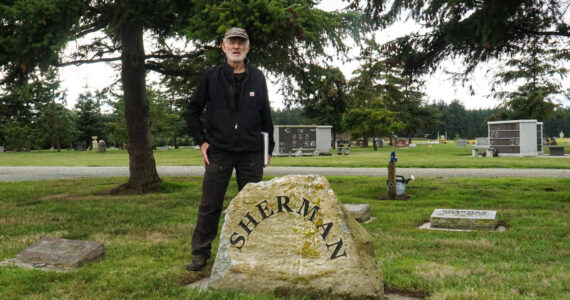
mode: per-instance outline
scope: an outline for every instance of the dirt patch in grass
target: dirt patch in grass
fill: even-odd
[[[193,283],[201,280],[207,278],[209,278],[211,274],[211,269],[207,267],[201,271],[197,272],[190,272],[190,271],[183,273],[180,277],[180,281],[181,285],[186,286],[187,286]]]
[[[381,200],[408,200],[413,196],[411,195],[406,193],[406,194],[400,196],[396,196],[396,198],[395,199],[391,199],[388,194],[382,194],[378,195],[378,199]]]
[[[411,297],[420,299],[424,299],[428,297],[429,297],[429,293],[424,291],[411,291],[395,287],[391,287],[385,284],[384,287],[384,293],[387,294],[397,294],[401,296],[407,297]]]

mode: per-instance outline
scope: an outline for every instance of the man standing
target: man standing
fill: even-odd
[[[263,175],[264,159],[264,144],[261,132],[268,132],[269,146],[266,150],[269,156],[274,149],[273,129],[265,77],[257,68],[250,66],[245,58],[250,49],[249,40],[246,30],[239,28],[231,28],[226,32],[221,47],[226,56],[226,62],[210,69],[203,75],[190,102],[187,112],[187,122],[194,139],[200,146],[205,169],[202,186],[202,195],[198,216],[191,243],[193,259],[187,266],[187,270],[198,271],[204,268],[211,253],[211,244],[216,236],[224,198],[234,167],[239,191],[248,183],[261,181]],[[205,133],[199,117],[206,107],[205,124]]]

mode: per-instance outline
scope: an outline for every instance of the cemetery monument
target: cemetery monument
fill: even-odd
[[[217,254],[207,286],[210,289],[224,289],[252,293],[273,293],[277,295],[316,296],[368,299],[381,299],[383,294],[383,282],[381,272],[377,264],[372,240],[369,235],[350,214],[335,195],[328,182],[324,177],[313,175],[289,175],[267,181],[248,184],[230,204],[227,209]]]

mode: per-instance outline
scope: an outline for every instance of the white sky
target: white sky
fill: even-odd
[[[491,75],[486,76],[487,70],[493,66],[489,64],[481,64],[472,74],[469,81],[463,86],[459,83],[455,83],[446,75],[445,70],[457,71],[462,69],[461,63],[446,60],[440,67],[438,71],[425,77],[425,91],[429,102],[442,100],[448,104],[456,98],[468,109],[487,108],[493,108],[500,103],[492,97],[487,97],[490,93]],[[75,104],[79,94],[104,88],[111,84],[119,79],[119,74],[107,64],[103,63],[63,67],[60,74],[62,82],[62,89],[67,90],[67,107],[72,108]],[[387,29],[376,33],[376,39],[382,43],[413,31],[417,26],[410,22],[402,22]],[[268,77],[268,86],[272,108],[280,108],[284,107],[282,96],[278,94],[279,85],[272,84],[280,79]],[[347,4],[337,0],[324,0],[318,7],[325,10],[334,10],[341,9]],[[357,62],[347,63],[337,62],[348,81],[352,77],[352,73],[357,67]],[[156,80],[151,71],[146,81]],[[352,49],[350,56],[358,55],[358,49]],[[476,94],[472,95],[468,86],[471,85]],[[567,88],[570,88],[570,83],[566,83]],[[70,47],[76,45],[72,43]]]

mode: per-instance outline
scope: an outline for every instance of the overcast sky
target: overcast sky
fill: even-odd
[[[463,87],[461,83],[453,83],[446,71],[457,71],[463,69],[460,62],[447,61],[442,64],[437,72],[425,76],[425,87],[424,91],[427,95],[429,101],[442,100],[448,103],[456,99],[462,102],[467,109],[494,108],[499,102],[491,97],[487,97],[490,93],[491,74],[487,75],[487,71],[495,64],[481,64],[472,74],[469,81]],[[108,65],[104,63],[88,64],[80,66],[69,66],[61,69],[62,88],[67,91],[67,105],[69,109],[73,107],[80,93],[101,89],[111,84],[118,79],[118,74]],[[380,42],[385,42],[413,31],[418,27],[412,22],[402,22],[387,29],[376,33],[376,39]],[[279,85],[272,84],[280,79],[268,76],[268,85],[272,108],[283,108],[283,97],[278,94]],[[341,9],[346,5],[339,0],[326,0],[317,7],[326,10],[334,10]],[[352,72],[357,68],[357,62],[343,63],[337,63],[348,81],[352,76]],[[150,72],[147,81],[156,80],[157,77]],[[358,49],[352,49],[351,56],[358,55]],[[469,84],[476,93],[471,95]],[[68,48],[72,49],[75,45],[73,41]],[[570,84],[566,83],[567,88],[570,88]],[[562,104],[568,105],[568,101]]]

